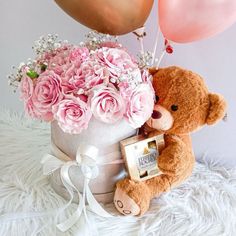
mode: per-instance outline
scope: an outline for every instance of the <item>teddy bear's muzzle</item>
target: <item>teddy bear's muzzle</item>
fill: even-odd
[[[173,118],[171,114],[167,109],[160,105],[155,104],[153,112],[150,118],[147,122],[148,126],[157,130],[165,131],[170,129],[172,127],[173,123]]]

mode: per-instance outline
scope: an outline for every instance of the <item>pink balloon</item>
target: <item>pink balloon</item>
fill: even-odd
[[[236,0],[159,0],[159,22],[161,30],[163,34],[166,38],[175,42],[182,43],[190,42],[210,37],[215,35],[223,31],[231,25],[236,21]]]

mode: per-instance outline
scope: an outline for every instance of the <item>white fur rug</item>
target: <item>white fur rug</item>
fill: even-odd
[[[48,179],[42,175],[40,161],[43,154],[48,151],[50,139],[50,131],[48,126],[40,123],[27,120],[16,114],[12,114],[2,110],[0,114],[0,234],[2,236],[24,236],[43,235],[47,236],[74,235],[92,235],[89,229],[81,221],[70,230],[64,234],[56,230],[54,219],[55,219],[56,209],[67,202],[56,194],[51,188],[48,183]],[[194,172],[191,178],[184,184],[168,193],[162,195],[160,198],[153,200],[150,211],[145,216],[138,218],[119,216],[113,219],[103,219],[89,212],[89,218],[98,231],[101,236],[111,235],[140,236],[150,235],[163,236],[218,236],[230,236],[236,235],[236,170],[229,170],[213,164],[205,165],[197,163]],[[105,207],[108,211],[115,212],[112,204]],[[76,207],[74,204],[67,213],[71,214]]]

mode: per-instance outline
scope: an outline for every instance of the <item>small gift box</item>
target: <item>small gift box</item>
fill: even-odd
[[[120,142],[121,149],[122,155],[125,161],[127,170],[129,174],[130,178],[136,181],[143,181],[149,179],[153,177],[162,174],[158,167],[157,162],[158,157],[160,153],[164,146],[164,142],[163,135],[160,135],[149,138],[145,138],[143,135],[139,135],[124,140]]]

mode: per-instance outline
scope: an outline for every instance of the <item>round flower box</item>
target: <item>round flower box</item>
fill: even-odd
[[[77,196],[88,201],[94,202],[93,196],[99,201],[105,203],[111,201],[115,183],[124,176],[124,168],[119,147],[120,141],[135,134],[137,128],[143,125],[151,115],[154,104],[154,93],[148,72],[145,68],[141,68],[137,61],[128,52],[124,47],[116,42],[106,41],[99,36],[95,41],[93,36],[92,40],[78,45],[73,45],[66,42],[58,42],[56,36],[50,35],[37,41],[34,48],[37,54],[35,59],[21,64],[18,68],[17,74],[12,79],[11,84],[19,83],[21,98],[24,102],[25,110],[27,114],[34,118],[51,122],[52,138],[52,153],[46,154],[42,161],[44,174],[51,176],[51,184],[57,193],[72,200],[73,196],[73,191],[77,191]]]
[[[51,125],[51,132],[52,142],[64,153],[74,160],[76,155],[77,149],[80,144],[87,143],[97,147],[99,151],[96,159],[99,169],[99,174],[97,178],[91,180],[89,184],[90,189],[97,201],[104,203],[108,203],[112,201],[115,184],[119,179],[124,178],[125,172],[123,163],[118,160],[122,160],[119,145],[119,141],[135,134],[136,130],[129,125],[124,119],[114,124],[107,124],[94,119],[92,119],[89,124],[88,129],[79,134],[74,134],[74,135],[63,132],[55,120]],[[52,174],[50,180],[52,186],[57,193],[65,198],[69,198],[68,192],[66,190],[61,181],[59,170]],[[71,167],[69,174],[74,185],[82,192],[83,190],[84,177],[78,167]],[[102,165],[105,163],[115,163],[113,164],[108,164]],[[77,201],[76,197],[74,201]]]

